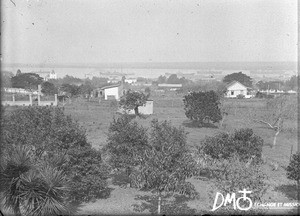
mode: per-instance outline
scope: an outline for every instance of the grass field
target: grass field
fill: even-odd
[[[170,120],[174,126],[183,126],[188,133],[188,144],[192,147],[196,145],[200,145],[200,141],[207,136],[211,136],[220,132],[231,132],[239,128],[252,128],[256,134],[264,139],[263,153],[266,158],[266,162],[262,167],[268,178],[268,182],[270,186],[263,200],[269,202],[291,202],[297,200],[297,191],[295,183],[287,179],[285,169],[289,162],[291,150],[295,153],[298,149],[297,128],[297,119],[288,119],[284,123],[285,130],[278,135],[277,140],[277,145],[272,148],[270,146],[273,141],[274,131],[258,123],[253,122],[248,112],[265,112],[265,108],[266,101],[261,99],[244,99],[240,100],[232,99],[228,99],[224,103],[229,109],[229,114],[225,119],[222,128],[216,123],[216,127],[204,128],[206,127],[198,128],[193,127],[185,116],[183,107],[182,96],[174,94],[155,95],[150,98],[154,100],[154,114],[144,119],[136,118],[137,122],[148,128],[151,120],[155,118],[161,121],[166,120]],[[157,199],[151,194],[131,188],[124,188],[112,181],[110,185],[111,192],[109,197],[105,199],[100,199],[93,202],[83,204],[78,209],[78,214],[133,214],[150,213],[155,211]],[[113,118],[118,116],[116,104],[112,102],[108,101],[97,102],[77,100],[73,100],[72,103],[64,105],[66,114],[70,114],[75,119],[86,129],[89,142],[97,149],[101,149],[106,143],[108,129],[109,125]],[[177,210],[177,213],[198,213],[212,208],[213,200],[209,199],[210,182],[203,180],[199,180],[191,179],[201,197],[196,200],[187,200],[181,197],[165,199],[164,207],[167,212],[171,213]],[[179,210],[176,206],[180,206]],[[283,213],[279,211],[275,213]]]

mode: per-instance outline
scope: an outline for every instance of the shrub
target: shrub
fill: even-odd
[[[287,168],[287,176],[289,179],[297,181],[299,184],[300,176],[300,152],[298,151],[297,153],[293,154],[292,158]]]
[[[214,171],[214,177],[213,181],[215,186],[214,190],[224,195],[234,193],[236,194],[236,199],[242,196],[242,194],[238,192],[246,189],[247,191],[251,191],[251,193],[246,195],[251,199],[254,206],[254,202],[262,202],[262,198],[266,191],[268,187],[266,183],[267,176],[263,172],[258,165],[252,166],[248,166],[243,162],[239,158],[239,157],[234,155],[234,156],[228,159],[221,160],[215,161],[214,166],[216,168]],[[232,206],[226,206],[228,207],[223,207],[216,211],[217,214],[224,213],[232,215],[233,214],[239,214],[252,213],[250,214],[258,213],[263,210],[256,210],[250,209],[249,212],[234,210]],[[240,202],[241,206],[248,207],[250,203],[246,202]]]
[[[38,158],[42,158],[46,156],[51,157],[58,155],[64,155],[66,159],[65,163],[61,164],[61,169],[67,173],[67,177],[70,183],[71,188],[70,199],[77,200],[87,200],[92,197],[106,186],[107,168],[102,162],[100,152],[93,149],[87,141],[85,132],[77,123],[72,120],[70,116],[66,116],[61,108],[53,107],[27,107],[25,108],[17,109],[9,113],[5,113],[1,123],[2,129],[2,146],[8,151],[15,146],[27,146],[33,150],[34,157]],[[94,181],[91,181],[92,178],[98,178]],[[80,176],[76,179],[74,175]],[[73,197],[78,195],[80,197]]]
[[[139,167],[132,175],[135,183],[138,187],[147,189],[157,193],[159,198],[158,203],[158,214],[160,214],[161,197],[162,193],[173,193],[175,192],[193,197],[196,195],[195,189],[193,185],[185,180],[195,174],[195,163],[190,154],[187,147],[185,131],[181,128],[173,127],[168,121],[160,122],[154,119],[151,125],[152,130],[150,134],[150,139],[149,143],[151,147],[144,152],[144,160]]]
[[[68,190],[66,176],[64,172],[60,169],[59,165],[63,158],[53,157],[51,159],[47,157],[39,158],[34,157],[31,149],[26,146],[14,146],[9,150],[4,153],[2,151],[1,164],[1,192],[4,198],[3,207],[11,210],[18,215],[53,215],[70,213],[67,206],[65,196]]]
[[[237,130],[232,134],[222,133],[217,135],[213,137],[207,137],[202,141],[201,148],[204,153],[211,156],[214,159],[227,159],[231,157],[235,154],[239,155],[240,159],[245,162],[254,156],[254,162],[260,162],[262,154],[263,139],[253,133],[252,129],[245,128],[247,129],[243,129]]]
[[[108,142],[104,149],[104,150],[108,152],[110,157],[109,162],[113,168],[122,169],[126,169],[128,176],[130,175],[132,169],[136,166],[140,164],[143,159],[143,153],[148,147],[148,143],[147,130],[141,126],[139,126],[137,122],[131,121],[132,117],[128,115],[124,115],[116,119],[115,118],[109,127]]]
[[[245,95],[241,94],[239,94],[238,96],[237,94],[237,99],[241,99],[245,98]]]
[[[190,120],[194,120],[198,122],[203,123],[204,120],[207,119],[215,123],[215,122],[219,122],[222,118],[220,108],[220,102],[219,97],[217,93],[213,91],[210,91],[206,92],[193,92],[187,95],[185,95],[183,100],[184,104],[185,114]]]

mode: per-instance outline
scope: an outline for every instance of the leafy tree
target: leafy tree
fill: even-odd
[[[252,129],[247,128],[245,129],[241,129],[237,130],[232,134],[225,133],[221,133],[213,137],[206,137],[201,143],[200,149],[206,154],[210,156],[214,159],[228,159],[235,154],[239,155],[240,160],[244,162],[252,161],[256,163],[260,162],[262,155],[263,139],[260,137],[254,134]]]
[[[87,142],[85,131],[75,122],[68,116],[66,116],[61,108],[55,107],[28,107],[15,110],[10,113],[4,113],[2,120],[1,118],[2,136],[2,148],[9,149],[13,146],[27,146],[33,149],[34,156],[39,158],[46,154],[51,157],[60,154],[65,155],[66,159],[62,169],[67,175],[68,181],[72,182],[71,187],[72,193],[69,193],[69,198],[80,201],[89,199],[97,195],[100,190],[105,190],[108,167],[102,162],[100,153],[96,150],[92,149],[91,145]],[[95,176],[97,176],[97,180],[91,181]],[[81,197],[74,197],[79,194]],[[95,188],[91,191],[88,189]]]
[[[76,85],[68,84],[64,83],[66,84],[62,84],[61,88],[60,86],[60,91],[62,91],[66,93],[70,96],[72,97],[77,96],[80,94],[80,87]]]
[[[299,76],[293,76],[288,80],[286,81],[284,85],[286,90],[297,90],[299,80]]]
[[[299,187],[300,173],[300,152],[298,151],[297,153],[293,154],[292,158],[287,168],[287,176],[289,179],[297,181]]]
[[[150,95],[151,91],[152,90],[148,87],[145,88],[145,93],[148,95]]]
[[[125,169],[128,176],[130,176],[131,172],[136,166],[140,164],[143,159],[143,152],[149,147],[148,144],[147,130],[141,126],[139,126],[137,122],[132,122],[130,116],[124,115],[116,119],[114,119],[109,128],[108,141],[107,145],[104,149],[110,154],[110,163],[113,168],[121,169]]]
[[[46,82],[48,81],[44,82],[43,82],[41,86],[42,88],[42,90],[41,90],[43,94],[48,95],[53,95],[58,93],[58,91],[54,84],[50,82]]]
[[[90,83],[84,83],[86,84],[81,84],[83,85],[79,86],[79,93],[82,95],[87,96],[85,95],[90,95],[93,90],[93,89]]]
[[[262,202],[261,199],[266,192],[268,186],[265,181],[267,177],[258,165],[248,166],[245,162],[241,161],[238,156],[234,155],[234,156],[227,159],[215,160],[210,167],[210,169],[213,169],[213,178],[212,180],[215,186],[215,190],[223,194],[227,194],[236,193],[236,199],[243,195],[236,192],[246,189],[252,193],[247,195],[253,202]],[[245,212],[237,210],[233,210],[232,207],[223,207],[216,211],[217,214],[224,213],[232,215],[237,213],[241,214],[245,214]],[[241,206],[248,207],[250,203],[246,202],[240,202]],[[250,208],[251,213],[255,213]]]
[[[123,108],[127,110],[131,110],[132,108],[135,112],[135,115],[139,115],[138,108],[140,106],[142,106],[147,103],[146,102],[149,96],[150,95],[145,95],[145,94],[141,92],[127,90],[129,91],[123,96],[122,97],[119,103],[119,105]]]
[[[167,81],[167,77],[165,76],[161,76],[163,75],[159,76],[157,81],[159,85],[160,84],[168,82]]]
[[[33,157],[32,150],[27,146],[14,146],[9,149],[3,149],[1,165],[1,176],[0,180],[1,184],[1,193],[3,193],[4,199],[3,207],[12,210],[17,215],[50,215],[65,214],[69,212],[65,197],[68,190],[66,176],[60,168],[64,158],[55,156],[50,159],[46,157],[40,158]]]
[[[227,75],[223,78],[223,82],[227,84],[231,83],[233,81],[237,81],[248,87],[252,87],[252,78],[241,72],[237,72],[239,73],[234,73]]]
[[[172,84],[180,84],[181,82],[181,81],[177,76],[176,74],[172,74],[168,77],[167,82],[167,83]]]
[[[12,86],[14,88],[20,88],[32,90],[33,89],[37,89],[37,86],[43,82],[43,78],[41,78],[38,74],[32,73],[21,73],[11,78]]]
[[[212,91],[208,91],[210,92],[191,92],[190,94],[186,95],[185,95],[183,100],[184,104],[185,114],[189,119],[194,120],[202,124],[205,119],[210,120],[214,122],[219,122],[222,118],[220,108],[220,101],[219,97],[216,92]]]
[[[154,119],[151,123],[152,130],[150,134],[150,141],[149,139],[150,148],[145,150],[144,159],[139,167],[140,168],[133,173],[132,177],[137,187],[147,189],[158,194],[158,214],[160,214],[162,193],[178,193],[187,195],[194,197],[196,194],[194,186],[185,180],[191,177],[195,172],[195,162],[192,158],[188,150],[185,131],[181,128],[173,127],[169,122],[165,121],[161,123]]]
[[[1,71],[1,75],[3,76],[0,77],[1,79],[1,86],[4,87],[12,87],[11,80],[11,78],[15,75],[11,72],[5,71]]]
[[[22,73],[20,69],[18,69],[16,73],[16,76],[23,74]]]

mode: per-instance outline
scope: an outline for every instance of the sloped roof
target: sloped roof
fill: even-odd
[[[111,85],[102,87],[99,89],[103,90],[106,89],[113,88],[121,86],[121,84],[114,84],[116,85]]]
[[[250,88],[241,83],[237,81],[233,81],[226,85],[226,88],[228,88],[233,85],[237,83],[243,86],[248,89]]]

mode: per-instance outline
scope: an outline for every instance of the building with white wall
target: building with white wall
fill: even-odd
[[[226,91],[225,97],[230,98],[237,98],[238,95],[244,95],[245,98],[250,98],[252,97],[251,93],[250,88],[249,88],[237,81],[234,81],[230,83],[226,86],[227,90],[227,93]]]
[[[120,100],[120,98],[124,95],[124,91],[123,84],[119,84],[115,85],[112,85],[103,87],[98,90],[98,97],[102,97],[106,100],[114,99],[116,100]]]

